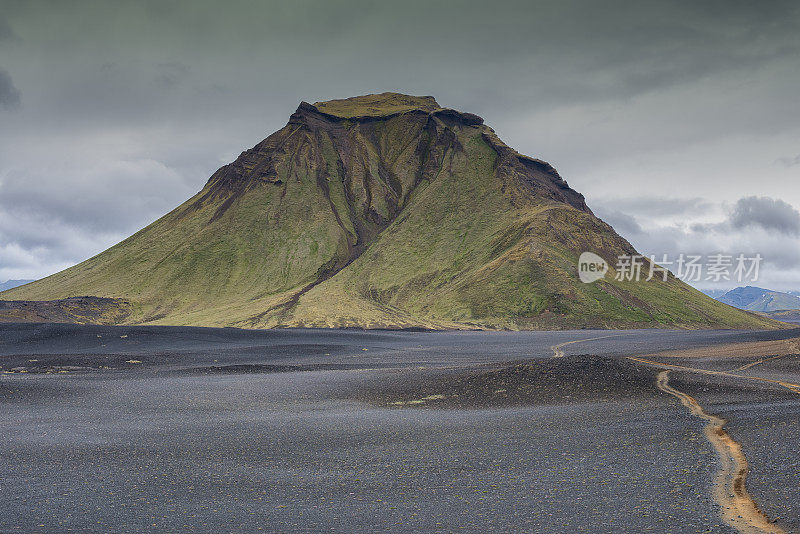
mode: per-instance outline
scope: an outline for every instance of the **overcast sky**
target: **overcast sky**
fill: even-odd
[[[441,105],[480,114],[511,147],[551,162],[576,190],[584,193],[590,206],[645,254],[760,253],[766,258],[760,285],[780,289],[800,288],[800,2],[774,1],[488,2],[316,2],[88,1],[0,0],[0,279],[42,277],[83,260],[148,224],[199,190],[214,170],[284,125],[298,103],[386,91],[435,96]]]

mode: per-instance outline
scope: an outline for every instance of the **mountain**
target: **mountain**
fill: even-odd
[[[718,300],[725,303],[738,308],[756,312],[770,312],[782,310],[793,310],[800,309],[800,297],[794,295],[751,286],[737,288],[730,291],[718,298]]]
[[[18,279],[13,280],[9,280],[0,283],[0,292],[10,289],[33,282],[35,280]]]
[[[582,195],[572,189],[549,163],[513,151],[476,115],[441,107],[434,98],[385,93],[310,104],[302,102],[285,126],[214,173],[200,192],[165,216],[115,246],[76,266],[2,295],[0,299],[51,300],[82,296],[117,299],[113,313],[129,323],[254,327],[291,326],[397,328],[540,328],[669,326],[692,327],[768,327],[776,324],[717,302],[674,278],[638,282],[613,280],[617,256],[636,253],[631,245],[591,212]],[[593,251],[612,265],[605,279],[584,285],[577,277],[578,256],[584,251]]]

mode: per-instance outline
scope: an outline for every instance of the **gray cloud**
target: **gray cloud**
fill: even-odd
[[[672,261],[681,254],[708,256],[714,254],[725,254],[735,257],[741,254],[751,257],[759,254],[764,258],[759,283],[765,287],[785,290],[800,289],[800,211],[782,200],[765,197],[744,197],[727,207],[722,203],[707,203],[709,212],[720,213],[719,217],[709,222],[697,222],[695,218],[704,214],[689,208],[684,211],[653,208],[653,202],[644,201],[642,206],[636,206],[636,217],[626,213],[608,211],[604,205],[596,211],[635,246],[643,254],[661,258],[665,253]],[[716,284],[702,279],[697,285],[706,289],[737,286],[735,281],[722,281]],[[678,199],[668,199],[667,205],[676,208],[682,204]],[[646,214],[648,209],[665,214],[666,218]],[[698,199],[686,199],[685,206],[692,206]]]
[[[796,155],[798,156],[792,157],[786,157],[780,158],[775,162],[787,167],[793,167],[800,164],[800,154]]]
[[[617,232],[626,237],[634,235],[638,235],[642,233],[643,229],[634,216],[615,210],[600,207],[595,209],[594,213],[603,220],[614,228]]]
[[[198,84],[225,81],[248,93],[254,88],[294,100],[333,97],[393,88],[452,98],[450,104],[482,112],[521,107],[545,109],[556,104],[609,100],[622,102],[642,94],[727,73],[763,69],[773,63],[793,59],[800,46],[794,37],[799,29],[796,5],[791,2],[765,1],[755,8],[744,3],[666,3],[653,0],[634,3],[565,1],[560,3],[511,1],[494,3],[464,1],[456,11],[450,4],[413,1],[405,4],[350,2],[332,4],[316,2],[265,3],[256,11],[250,3],[233,1],[223,9],[212,2],[193,2],[190,10],[175,4],[121,2],[112,4],[83,1],[36,12],[37,32],[25,38],[34,45],[45,38],[58,59],[79,53],[88,60],[99,58],[116,60],[131,75],[140,75],[148,59],[158,64],[191,64],[198,75]],[[118,89],[85,84],[83,98],[94,103],[96,90],[113,99],[135,96]],[[135,93],[161,91],[135,83],[126,90]],[[32,16],[20,2],[17,17]],[[475,79],[478,71],[486,82]]]
[[[595,201],[592,205],[606,212],[615,212],[630,215],[642,215],[648,217],[663,217],[689,214],[696,215],[704,212],[711,208],[712,203],[706,199],[698,198],[675,198],[656,196],[635,196],[626,198],[602,198]]]
[[[157,84],[165,88],[169,88],[179,83],[187,78],[190,70],[189,67],[179,62],[168,62],[156,65],[156,69],[155,80]]]
[[[777,199],[765,197],[753,197],[741,198],[734,207],[730,217],[730,221],[733,227],[739,229],[751,227],[759,227],[768,230],[773,230],[787,235],[796,236],[800,235],[800,212],[784,201]]]
[[[0,15],[0,42],[7,41],[14,41],[18,40],[18,36],[16,35],[6,19]]]
[[[48,174],[31,173],[19,168],[7,173],[0,181],[0,279],[3,270],[19,270],[26,265],[33,277],[42,275],[42,265],[69,265],[83,260],[126,236],[136,229],[154,220],[176,206],[175,198],[188,198],[194,191],[182,179],[178,172],[156,161],[109,153],[96,155],[91,166],[77,167],[67,164],[51,168]],[[38,259],[40,265],[30,264],[31,256]],[[15,271],[13,276],[26,273]],[[33,181],[37,187],[29,187]]]
[[[13,107],[19,105],[21,98],[21,92],[15,87],[12,79],[8,72],[0,68],[0,107]]]

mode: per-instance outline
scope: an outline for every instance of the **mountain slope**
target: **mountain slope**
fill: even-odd
[[[480,117],[440,107],[433,98],[386,93],[313,104],[301,103],[286,126],[217,171],[197,195],[162,218],[112,248],[68,270],[2,294],[5,299],[48,300],[87,295],[123,299],[131,306],[125,322],[246,327],[301,326],[554,328],[592,326],[768,327],[774,323],[716,302],[670,276],[668,281],[617,282],[610,276],[593,284],[581,284],[576,273],[577,258],[584,251],[594,251],[613,266],[618,255],[636,253],[630,244],[592,214],[581,195],[570,188],[548,163],[519,154],[502,143]]]
[[[718,298],[719,301],[741,309],[756,312],[770,312],[782,310],[793,310],[800,309],[800,297],[788,293],[784,293],[751,286],[737,288],[730,291]]]

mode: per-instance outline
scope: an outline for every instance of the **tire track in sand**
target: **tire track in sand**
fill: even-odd
[[[748,492],[745,484],[749,466],[740,444],[733,439],[724,428],[726,420],[717,416],[707,414],[693,397],[670,386],[669,381],[670,369],[659,371],[656,381],[658,389],[676,397],[694,416],[706,421],[704,432],[707,439],[720,457],[721,466],[715,477],[713,495],[721,510],[721,516],[725,523],[744,534],[786,534],[783,529],[770,521],[767,515],[762,512]]]

